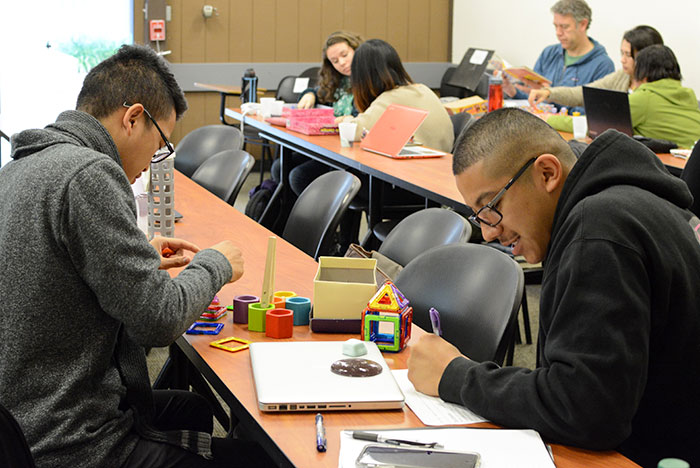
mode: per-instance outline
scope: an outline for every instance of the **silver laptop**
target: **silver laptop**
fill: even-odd
[[[311,411],[395,409],[404,407],[404,397],[380,351],[374,342],[365,342],[368,353],[358,359],[367,359],[375,362],[381,366],[382,370],[378,375],[367,377],[350,377],[336,374],[331,371],[331,367],[336,361],[353,358],[342,354],[343,342],[259,342],[250,345],[251,362],[260,411]]]

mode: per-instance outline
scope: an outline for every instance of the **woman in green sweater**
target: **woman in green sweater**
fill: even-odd
[[[670,140],[682,147],[690,148],[700,136],[700,111],[694,90],[681,86],[681,74],[680,67],[672,50],[664,45],[654,45],[645,49],[637,56],[634,77],[641,84],[629,97],[633,129],[635,133],[646,137]]]

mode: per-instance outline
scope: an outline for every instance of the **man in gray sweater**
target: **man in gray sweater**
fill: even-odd
[[[194,393],[171,391],[152,393],[147,375],[144,347],[167,346],[185,331],[225,283],[237,280],[243,272],[241,253],[229,240],[203,250],[183,240],[158,238],[149,242],[136,225],[136,208],[130,185],[153,161],[173,153],[167,139],[188,104],[165,62],[147,47],[125,46],[92,70],[86,77],[74,111],[67,111],[43,130],[28,130],[13,136],[12,161],[0,171],[0,273],[0,401],[19,420],[38,467],[202,466],[248,466],[267,457],[257,445],[231,439],[211,441],[211,408]],[[163,269],[190,264],[174,279]],[[165,246],[177,253],[166,259],[159,254]],[[183,254],[185,249],[196,253],[190,262]]]

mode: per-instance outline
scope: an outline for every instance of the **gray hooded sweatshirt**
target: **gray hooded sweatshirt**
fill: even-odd
[[[184,332],[232,275],[230,263],[215,250],[202,250],[176,279],[159,269],[160,257],[136,224],[136,206],[113,139],[99,121],[84,112],[67,111],[43,130],[28,130],[13,136],[12,160],[0,172],[0,309],[0,400],[16,418],[24,432],[38,467],[100,467],[121,466],[137,443],[134,408],[147,408],[152,404],[143,348],[168,345]]]

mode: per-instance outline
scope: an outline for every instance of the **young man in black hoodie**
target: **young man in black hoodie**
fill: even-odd
[[[611,129],[595,140],[577,160],[564,140],[541,119],[517,109],[503,109],[485,116],[467,131],[455,149],[453,169],[460,192],[475,214],[471,220],[480,225],[484,238],[513,246],[514,255],[523,255],[529,263],[543,262],[544,272],[541,294],[537,366],[535,370],[474,362],[437,336],[428,335],[412,346],[408,376],[418,390],[466,406],[494,422],[509,427],[537,429],[548,441],[597,450],[615,449],[644,466],[655,467],[660,458],[671,457],[684,458],[694,466],[700,463],[696,426],[700,416],[700,308],[700,221],[688,209],[693,199],[683,181],[670,175],[655,155],[633,140]]]

